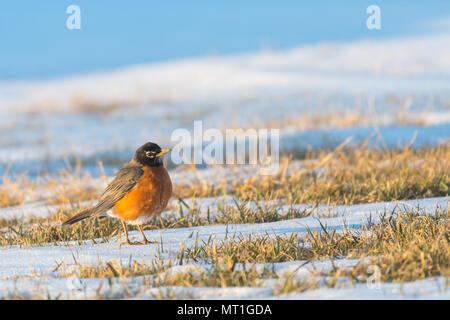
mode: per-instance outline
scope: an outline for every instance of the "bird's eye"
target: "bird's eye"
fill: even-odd
[[[153,158],[154,156],[154,152],[152,151],[146,151],[146,156],[149,158]]]

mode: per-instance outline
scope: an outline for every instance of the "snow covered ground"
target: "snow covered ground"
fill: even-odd
[[[370,41],[362,40],[349,43],[325,43],[304,46],[284,51],[263,51],[250,54],[230,56],[214,56],[130,67],[115,71],[44,81],[12,81],[0,83],[0,164],[9,165],[10,172],[26,172],[33,174],[41,170],[54,170],[65,166],[64,159],[74,156],[82,159],[85,166],[94,170],[98,159],[105,161],[107,171],[129,158],[136,147],[149,140],[165,145],[174,145],[170,135],[177,127],[192,130],[194,120],[203,120],[203,128],[252,127],[273,127],[281,129],[281,151],[311,147],[336,146],[351,135],[355,144],[371,134],[370,144],[395,146],[408,144],[417,132],[414,146],[431,145],[448,141],[450,134],[450,62],[448,58],[450,34],[442,33],[405,38]],[[1,166],[0,175],[5,172]]]
[[[100,238],[95,243],[85,240],[83,244],[71,243],[50,244],[38,247],[24,248],[13,246],[0,248],[0,295],[10,297],[13,293],[31,297],[43,291],[51,297],[58,296],[68,298],[93,297],[100,292],[107,295],[120,297],[123,280],[115,279],[112,283],[97,290],[102,282],[107,283],[106,279],[90,279],[60,278],[57,270],[59,264],[69,268],[77,263],[93,265],[110,261],[136,261],[142,263],[150,263],[158,256],[165,260],[176,259],[181,246],[194,247],[195,241],[206,242],[211,235],[217,240],[222,240],[229,236],[268,235],[306,234],[307,230],[321,230],[320,223],[330,229],[340,230],[346,226],[356,230],[370,221],[374,223],[378,222],[381,214],[391,215],[394,211],[406,208],[419,208],[423,214],[434,214],[436,207],[446,211],[450,206],[450,197],[403,201],[396,203],[377,203],[362,205],[328,207],[324,206],[317,208],[311,217],[266,223],[254,224],[215,225],[187,228],[146,231],[146,237],[159,241],[164,249],[158,244],[139,246],[122,246],[117,238],[112,238],[110,242],[104,244]],[[276,297],[299,299],[352,299],[379,298],[384,299],[411,298],[450,299],[450,292],[444,278],[434,278],[410,283],[381,283],[379,288],[375,289],[361,284],[341,289],[326,289],[310,290],[304,293]],[[189,293],[197,298],[273,298],[273,281],[267,280],[261,287],[253,288],[171,288],[172,293],[177,292],[181,296]],[[318,261],[307,263],[300,261],[274,264],[275,272],[280,275],[294,272],[296,277],[308,277],[309,271],[337,266],[353,266],[358,260],[337,259],[333,261]],[[128,286],[136,285],[136,291],[134,295],[140,298],[151,298],[153,294],[169,288],[150,288],[142,285],[140,277],[125,279]],[[176,272],[191,267],[208,268],[207,264],[176,266],[171,272]],[[205,199],[203,205],[214,209],[214,202],[222,203],[228,199]],[[131,232],[131,238],[139,237],[138,232]],[[334,217],[325,217],[331,210]],[[280,214],[288,208],[281,207]],[[9,209],[4,209],[0,213],[8,212]],[[203,200],[197,200],[201,206]]]

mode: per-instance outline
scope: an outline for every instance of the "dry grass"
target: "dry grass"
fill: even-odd
[[[293,234],[285,236],[271,236],[267,234],[265,235],[251,235],[248,237],[241,236],[228,238],[222,241],[217,242],[210,239],[201,246],[196,245],[192,248],[186,248],[184,254],[180,255],[181,263],[185,258],[185,263],[192,261],[196,262],[205,259],[214,264],[227,263],[244,263],[248,264],[259,263],[275,263],[302,260],[308,260],[317,258],[308,247],[300,234]]]
[[[242,188],[241,195],[250,199],[262,194],[263,198],[274,197],[284,197],[288,203],[312,203],[345,204],[367,203],[439,196],[445,196],[449,194],[450,177],[448,173],[450,154],[450,146],[434,148],[428,148],[415,151],[408,150],[391,150],[377,151],[363,148],[338,150],[332,153],[320,153],[316,155],[308,156],[314,159],[319,159],[317,163],[308,169],[280,178],[283,183],[269,180],[257,190],[256,194],[252,187]]]
[[[359,268],[365,270],[363,266],[378,265],[382,271],[382,279],[388,281],[407,281],[421,279],[434,276],[450,276],[450,248],[449,244],[450,236],[450,226],[448,208],[444,210],[436,210],[435,216],[421,215],[415,212],[401,213],[382,219],[381,223],[374,225],[367,229],[368,233],[355,235],[355,231],[347,231],[340,235],[333,231],[311,232],[310,236],[312,247],[311,249],[316,256],[357,258],[364,259],[369,258],[370,262],[363,263]]]
[[[104,174],[99,178],[93,179],[89,173],[85,172],[81,169],[81,163],[78,163],[75,170],[68,169],[59,171],[57,178],[46,178],[44,184],[39,186],[40,187],[51,191],[45,200],[51,204],[65,204],[76,203],[84,201],[92,201],[97,199],[101,187],[105,185],[108,179]]]
[[[98,266],[85,265],[77,264],[77,269],[74,271],[63,271],[61,274],[62,277],[71,277],[75,275],[79,278],[121,278],[145,276],[161,274],[167,267],[159,261],[155,259],[152,264],[143,264],[135,261],[131,262],[126,266],[116,261],[109,261]]]
[[[251,266],[246,268],[236,268],[236,264],[229,263],[225,264],[216,264],[211,268],[207,269],[189,270],[175,273],[167,272],[158,277],[155,277],[150,284],[153,287],[184,286],[185,287],[221,287],[219,288],[249,286],[256,287],[262,284],[260,280],[266,278],[274,276],[273,272],[266,268],[262,271],[257,270],[255,266]]]
[[[100,262],[96,265],[81,265],[75,259],[75,266],[68,268],[58,267],[56,272],[63,278],[77,277],[83,279],[106,279],[122,285],[121,289],[102,291],[100,284],[96,298],[129,298],[146,293],[149,288],[157,288],[161,290],[151,294],[155,299],[196,298],[190,291],[178,293],[172,292],[171,287],[206,287],[217,288],[240,287],[271,287],[273,295],[293,294],[320,288],[338,288],[366,283],[372,272],[369,267],[378,265],[380,272],[380,281],[395,282],[402,282],[419,280],[438,276],[450,278],[449,215],[448,210],[436,210],[434,215],[420,215],[418,211],[400,212],[390,217],[381,216],[381,222],[374,224],[369,224],[361,230],[346,229],[339,233],[326,229],[309,233],[305,235],[293,234],[275,236],[263,235],[252,235],[248,237],[234,237],[216,242],[212,236],[201,245],[198,240],[189,248],[182,247],[178,253],[178,258],[165,260],[161,255],[146,264],[131,260],[126,263],[116,261]],[[296,278],[296,272],[280,274],[275,273],[273,263],[302,260],[306,262],[321,259],[333,259],[352,258],[360,261],[356,266],[334,267],[327,271],[311,269],[308,277]],[[40,293],[32,298],[46,299],[45,293]],[[184,269],[174,271],[172,267],[187,265]],[[138,277],[140,281],[134,281],[131,287],[128,279]],[[14,299],[23,298],[21,294],[8,297]],[[202,263],[202,267],[191,264],[193,262]]]
[[[287,204],[302,203],[347,204],[366,203],[409,199],[448,195],[450,182],[449,169],[450,149],[449,145],[412,150],[408,148],[404,149],[377,150],[365,148],[364,145],[357,148],[339,148],[333,151],[323,151],[306,154],[300,168],[288,158],[282,158],[280,169],[277,174],[270,176],[261,176],[257,174],[244,179],[237,176],[233,179],[228,179],[221,182],[209,182],[199,179],[184,184],[179,182],[174,189],[174,193],[181,197],[205,197],[229,194],[236,196],[239,200],[264,200],[283,199]]]
[[[324,285],[334,287],[344,283],[338,279],[344,277],[348,280],[344,284],[367,281],[369,265],[377,265],[381,271],[381,281],[401,282],[418,280],[436,276],[450,277],[450,248],[449,243],[450,225],[448,211],[438,211],[433,215],[420,215],[416,212],[404,212],[395,214],[389,218],[382,218],[380,223],[369,225],[361,230],[347,229],[340,233],[325,229],[304,235],[296,234],[277,236],[261,235],[227,238],[221,241],[216,241],[211,237],[201,245],[197,239],[192,247],[179,249],[178,259],[165,261],[160,258],[155,258],[153,263],[148,265],[130,261],[126,267],[114,261],[99,266],[79,265],[77,270],[62,275],[68,277],[76,275],[82,278],[103,278],[145,276],[150,276],[145,284],[153,287],[174,286],[205,286],[210,287],[251,286],[262,285],[261,279],[277,279],[284,280],[274,289],[277,294],[302,291]],[[341,259],[343,258],[360,259],[360,263],[354,267],[336,268],[328,272],[311,270],[311,279],[299,280],[292,277],[280,277],[269,267],[273,263],[302,260],[309,261],[324,259]],[[172,265],[185,265],[193,262],[207,262],[207,268],[188,268],[176,273],[170,272]],[[258,270],[255,263],[263,264],[263,270]]]
[[[61,169],[56,176],[39,176],[35,179],[31,179],[25,175],[13,176],[13,177],[6,175],[2,178],[0,188],[0,207],[9,207],[23,204],[25,202],[31,202],[46,201],[49,205],[78,203],[82,201],[95,200],[108,179],[104,174],[100,177],[95,179],[87,172],[83,171],[81,162],[77,161],[76,165],[73,169],[69,163],[67,169]]]
[[[7,176],[6,175],[3,179],[2,185],[0,185],[0,208],[5,207],[17,206],[24,203],[25,199],[25,193],[22,191],[33,187],[29,179],[25,179],[22,177],[17,177],[14,181]]]
[[[294,234],[283,236],[258,235],[247,237],[235,237],[216,242],[212,239],[200,246],[185,249],[185,259],[196,261],[200,259],[207,259],[215,263],[219,263],[230,260],[236,263],[272,263],[289,261],[346,258],[348,259],[373,257],[371,263],[379,265],[385,273],[407,282],[411,278],[423,278],[437,275],[450,276],[450,226],[448,208],[437,209],[435,215],[421,215],[416,211],[396,213],[388,218],[381,216],[381,222],[373,225],[368,225],[358,230],[348,228],[340,232],[322,227],[321,231],[309,231],[307,235]],[[417,271],[415,275],[409,274],[411,270]],[[392,280],[388,276],[386,280]]]
[[[26,222],[20,220],[2,221],[2,230],[0,230],[0,246],[18,245],[24,247],[31,247],[35,245],[41,245],[49,243],[53,243],[56,245],[71,242],[80,243],[85,240],[91,240],[95,243],[107,242],[113,237],[119,234],[121,229],[118,221],[110,219],[95,219],[91,220],[87,223],[82,223],[73,225],[68,228],[62,228],[60,224],[55,222],[55,216],[58,221],[62,221],[64,217],[73,214],[73,211],[60,210],[54,217],[46,218],[36,218]]]
[[[449,194],[450,177],[449,173],[450,145],[445,145],[415,150],[409,148],[380,150],[366,148],[362,146],[357,148],[339,148],[333,151],[319,151],[306,154],[301,164],[286,156],[282,157],[279,171],[273,176],[260,176],[257,171],[250,172],[248,176],[239,176],[239,170],[234,171],[235,175],[221,181],[208,181],[201,178],[174,181],[174,194],[182,198],[195,198],[220,196],[226,194],[235,196],[240,200],[270,200],[283,199],[287,204],[304,203],[349,204],[399,200],[437,196],[445,196]],[[5,176],[0,187],[0,207],[22,204],[25,198],[29,201],[47,201],[51,204],[70,203],[96,199],[102,191],[108,179],[105,175],[98,179],[94,179],[87,173],[82,171],[80,161],[74,169],[61,170],[56,178],[48,177],[34,181],[24,176],[12,179]],[[193,168],[183,167],[187,173]]]
[[[351,149],[339,148],[331,152],[320,152],[307,155],[307,159],[300,164],[291,162],[285,158],[277,175],[271,176],[251,176],[243,180],[237,177],[234,182],[223,182],[224,190],[219,183],[211,193],[204,193],[204,187],[192,183],[188,190],[185,185],[175,182],[175,195],[190,195],[195,201],[198,192],[205,196],[232,194],[236,200],[236,205],[232,206],[217,205],[217,212],[213,214],[199,210],[195,205],[189,206],[180,198],[177,208],[172,208],[179,213],[156,219],[147,229],[192,227],[205,225],[239,223],[263,223],[305,217],[311,214],[311,211],[293,209],[285,214],[280,214],[280,205],[301,203],[338,205],[421,198],[437,196],[447,196],[449,192],[450,178],[448,173],[450,154],[450,146],[444,146],[414,150],[375,150],[362,147]],[[99,238],[106,241],[119,233],[119,224],[106,220],[87,221],[63,229],[59,228],[60,223],[78,211],[80,201],[96,199],[107,180],[105,176],[100,179],[94,179],[88,174],[83,172],[79,165],[73,170],[62,170],[57,178],[48,178],[41,182],[33,182],[23,178],[16,180],[5,180],[0,190],[8,190],[6,198],[0,205],[6,206],[23,203],[25,195],[28,199],[37,194],[35,200],[44,200],[51,204],[74,204],[72,209],[59,210],[47,218],[35,218],[28,221],[0,219],[0,245],[22,245],[26,246],[51,242],[79,241]],[[248,205],[252,201],[260,205],[256,208],[250,209]],[[26,190],[21,197],[17,198],[22,188]],[[268,204],[261,204],[260,200],[268,200]]]
[[[409,213],[397,215],[389,219],[384,219],[381,223],[370,228],[371,233],[364,236],[347,235],[337,236],[318,233],[311,235],[314,240],[313,250],[316,255],[320,253],[330,256],[338,256],[342,254],[348,258],[360,258],[360,263],[353,268],[343,267],[339,268],[335,267],[330,272],[314,271],[309,278],[300,280],[291,277],[287,277],[275,287],[274,295],[302,292],[323,287],[337,288],[351,284],[360,283],[366,283],[373,274],[375,266],[380,272],[377,281],[386,282],[404,282],[421,280],[432,277],[441,277],[450,278],[450,225],[448,213],[440,216],[421,216]]]
[[[395,282],[412,281],[437,276],[450,277],[450,223],[446,214],[443,220],[436,219],[428,216],[418,216],[414,217],[400,216],[395,219],[383,222],[387,226],[375,233],[372,247],[369,247],[367,255],[370,256],[370,262],[364,264],[360,267],[364,273],[370,265],[376,265],[380,267],[381,273],[381,281],[391,281]]]
[[[16,206],[24,203],[25,198],[23,197],[16,195],[11,194],[11,191],[4,190],[0,190],[0,208],[3,207],[7,207]]]
[[[116,261],[100,262],[96,265],[84,265],[76,264],[76,268],[59,271],[61,277],[119,279],[125,283],[128,278],[143,277],[141,288],[178,286],[187,287],[212,287],[263,286],[266,280],[277,281],[273,289],[274,296],[324,287],[334,288],[367,281],[370,266],[375,265],[381,269],[380,281],[399,282],[419,280],[437,276],[450,277],[450,229],[448,208],[437,209],[434,215],[420,215],[418,210],[397,208],[399,211],[375,224],[370,223],[358,230],[349,228],[340,231],[324,228],[306,234],[231,236],[219,241],[212,236],[202,244],[198,239],[189,247],[182,247],[173,259],[168,261],[158,257],[150,265],[131,261],[126,264]],[[206,196],[231,195],[236,199],[234,205],[215,204],[214,210],[200,210],[195,204],[189,205],[180,197],[171,214],[155,220],[147,229],[182,228],[217,224],[261,223],[307,217],[312,211],[293,209],[280,215],[280,206],[300,203],[319,204],[349,204],[443,196],[448,196],[450,181],[449,174],[450,145],[416,150],[406,149],[386,150],[367,149],[363,146],[356,148],[339,148],[333,151],[323,151],[307,154],[301,164],[284,157],[278,174],[271,176],[252,175],[242,178],[238,177],[216,184],[209,189],[208,184],[186,186],[175,180],[175,194],[197,198]],[[4,179],[0,191],[0,207],[21,204],[27,199],[55,204],[74,203],[71,209],[61,209],[48,217],[10,220],[0,218],[0,246],[17,245],[25,247],[50,243],[65,245],[72,241],[80,244],[84,241],[107,242],[121,233],[119,222],[109,219],[93,219],[64,228],[59,227],[62,221],[79,211],[81,201],[95,199],[107,178],[94,179],[80,170],[60,171],[59,177],[33,181],[23,177],[19,179]],[[312,271],[310,278],[301,280],[293,276],[278,276],[272,268],[274,263],[344,258],[361,260],[356,267],[334,268],[331,272]],[[193,263],[204,263],[206,268],[187,268],[180,272],[171,272],[171,266]],[[161,292],[155,298],[175,298],[172,292]],[[258,203],[257,207],[250,207],[248,203]],[[262,270],[256,264],[263,264]]]
[[[85,220],[79,223],[62,228],[61,223],[79,211],[76,206],[72,210],[61,209],[51,216],[44,218],[35,218],[25,221],[19,219],[9,220],[0,220],[0,227],[4,230],[0,230],[0,246],[17,245],[26,247],[54,242],[63,242],[72,241],[79,242],[85,240],[95,240],[99,242],[108,242],[113,237],[121,234],[122,227],[116,219],[100,218]],[[279,221],[309,216],[312,211],[292,208],[284,214],[280,214],[279,206],[270,204],[262,205],[255,209],[243,204],[234,206],[218,206],[219,211],[214,214],[202,212],[196,207],[189,208],[181,199],[178,213],[154,220],[152,224],[145,227],[147,229],[162,229],[185,228],[209,225],[243,223],[261,223]],[[138,230],[133,226],[128,226],[129,230]]]
[[[133,262],[126,266],[116,261],[110,261],[97,266],[87,265],[78,265],[76,269],[71,271],[61,273],[61,277],[73,277],[74,275],[80,278],[119,278],[123,280],[129,277],[134,277],[138,276],[142,277],[142,285],[148,287],[166,287],[175,286],[198,287],[219,287],[224,288],[229,287],[252,286],[258,286],[262,284],[260,280],[266,278],[272,278],[276,276],[270,269],[266,268],[259,270],[254,266],[248,266],[245,268],[238,267],[237,263],[230,263],[216,264],[210,268],[190,268],[177,272],[173,272],[169,269],[172,266],[170,262],[166,264],[156,259],[150,265]]]

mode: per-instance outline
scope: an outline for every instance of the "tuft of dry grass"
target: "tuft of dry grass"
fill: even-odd
[[[91,201],[96,200],[101,189],[105,184],[108,178],[104,175],[98,179],[92,178],[90,174],[81,170],[81,163],[79,163],[75,170],[68,169],[60,170],[57,178],[49,178],[45,179],[44,185],[38,186],[50,191],[45,200],[50,204],[63,204],[78,203],[84,201]]]
[[[18,220],[0,220],[0,246],[14,245],[29,246],[53,242],[81,241],[91,239],[101,239],[100,241],[107,242],[113,237],[120,234],[121,228],[118,222],[108,218],[87,220],[61,229],[60,224],[69,217],[79,211],[76,206],[72,209],[60,209],[53,215],[46,218],[35,218],[28,221]],[[178,205],[178,214],[173,214],[158,218],[150,225],[146,226],[147,229],[183,228],[219,224],[256,223],[262,223],[294,219],[311,216],[312,210],[292,208],[281,214],[280,209],[284,204],[283,199],[278,199],[278,203],[268,202],[263,204],[259,203],[256,207],[250,206],[250,202],[244,203],[235,202],[235,205],[224,205],[218,204],[217,211],[211,214],[209,208],[204,212],[194,205],[190,207],[180,198]],[[332,244],[334,240],[340,242],[341,246],[337,247],[341,252],[335,255],[344,256],[347,251],[342,245],[349,243],[353,235],[343,232],[340,239],[331,238],[318,243],[327,243]],[[316,237],[329,237],[326,229]],[[320,248],[321,255],[325,252],[327,248]],[[264,243],[262,239],[256,239]],[[329,254],[333,256],[333,251]]]
[[[301,235],[297,234],[283,236],[264,234],[266,235],[234,236],[218,242],[214,241],[210,238],[207,242],[200,246],[197,245],[192,248],[186,248],[185,253],[179,259],[187,259],[187,264],[190,260],[197,261],[206,259],[214,264],[219,263],[227,263],[231,261],[233,263],[275,263],[302,260],[309,260],[314,258],[313,252],[306,246]]]
[[[395,282],[414,281],[438,276],[450,278],[449,214],[447,209],[435,210],[434,215],[419,215],[419,209],[395,213],[391,216],[381,215],[380,221],[357,230],[347,228],[339,232],[324,228],[319,231],[311,231],[306,234],[266,235],[234,236],[217,242],[212,236],[200,245],[198,238],[190,248],[181,247],[175,260],[164,260],[161,255],[146,264],[131,260],[125,265],[120,261],[100,262],[96,265],[82,265],[76,262],[75,268],[58,271],[61,277],[118,279],[126,290],[126,296],[131,297],[150,288],[167,288],[156,294],[155,298],[173,299],[180,298],[169,289],[173,287],[212,287],[221,288],[247,286],[270,286],[274,295],[279,295],[302,292],[325,287],[330,288],[338,288],[359,283],[366,283],[372,274],[371,267],[376,266],[380,269],[380,281]],[[327,271],[310,269],[310,276],[297,279],[295,271],[291,274],[277,274],[274,270],[274,263],[290,261],[310,261],[322,259],[359,259],[357,266],[335,267]],[[126,280],[133,277],[141,277],[131,290]],[[186,265],[186,268],[174,271],[171,267]]]
[[[95,200],[105,185],[108,179],[104,174],[98,178],[94,178],[87,172],[83,171],[81,162],[77,161],[74,168],[67,162],[68,168],[59,170],[57,175],[53,177],[48,175],[42,176],[32,179],[25,175],[13,176],[13,177],[6,175],[2,177],[0,187],[0,207],[10,207],[20,205],[26,202],[35,202],[44,201],[50,205],[77,203],[82,201]]]
[[[75,270],[65,272],[61,272],[61,277],[72,277],[75,275],[79,278],[119,278],[123,280],[126,278],[140,276],[143,280],[142,285],[150,287],[166,287],[175,286],[198,287],[216,287],[261,286],[261,278],[275,277],[275,274],[269,269],[257,270],[255,265],[242,268],[235,263],[229,262],[220,264],[216,264],[210,268],[190,268],[176,272],[170,271],[171,263],[165,263],[155,259],[150,265],[133,262],[126,266],[116,261],[110,261],[96,266],[90,265],[82,265],[78,264]]]
[[[369,258],[370,262],[365,262],[359,268],[364,271],[370,265],[378,265],[382,271],[383,281],[407,281],[421,279],[434,276],[450,276],[450,228],[449,215],[448,210],[436,210],[436,215],[420,215],[416,212],[399,213],[383,219],[380,223],[369,227],[365,233],[357,234],[353,231],[349,231],[339,234],[334,231],[310,232],[311,249],[316,256],[356,258],[364,259]]]
[[[435,215],[419,215],[417,211],[395,213],[388,218],[382,216],[380,223],[366,226],[360,230],[356,230],[347,228],[340,232],[322,227],[321,231],[309,231],[307,235],[294,234],[282,236],[256,235],[247,237],[235,237],[217,242],[210,238],[207,242],[201,245],[196,244],[193,248],[186,248],[180,261],[192,261],[206,260],[212,263],[272,263],[302,260],[335,259],[360,259],[361,263],[349,272],[339,268],[329,274],[319,274],[323,276],[332,276],[336,278],[343,276],[355,279],[368,274],[368,267],[376,264],[381,270],[381,281],[405,282],[437,276],[450,277],[450,229],[449,214],[448,209],[436,210]]]
[[[9,207],[16,206],[24,203],[24,197],[19,197],[21,196],[11,194],[11,191],[1,190],[0,191],[0,208],[3,207]]]
[[[338,288],[349,284],[366,283],[374,274],[374,270],[379,270],[379,277],[374,281],[389,282],[402,282],[415,281],[433,277],[441,277],[450,278],[450,225],[448,214],[431,216],[421,216],[409,213],[403,213],[387,219],[383,219],[381,223],[370,228],[371,233],[361,236],[333,236],[316,234],[313,239],[315,255],[322,253],[328,256],[337,256],[344,253],[347,258],[359,258],[360,262],[355,267],[334,267],[332,271],[327,272],[319,271],[313,271],[308,279],[301,280],[288,277],[274,288],[274,295],[302,292],[323,287]]]
[[[23,190],[28,188],[32,188],[32,183],[28,181],[22,177],[19,177],[14,180],[10,179],[8,176],[4,176],[2,180],[2,184],[0,186],[0,208],[5,207],[10,207],[19,205],[23,204],[25,200],[25,196]]]
[[[91,240],[95,243],[100,242],[108,242],[111,238],[120,234],[121,228],[118,221],[111,219],[93,219],[87,222],[72,225],[67,228],[62,228],[60,224],[67,216],[72,215],[75,210],[61,210],[57,212],[55,216],[47,218],[35,218],[29,221],[25,222],[21,220],[1,221],[2,229],[0,229],[0,246],[18,245],[25,247],[31,247],[35,245],[42,245],[48,243],[52,243],[55,245],[61,245],[68,242],[74,242],[79,244],[83,241],[87,240]]]
[[[219,288],[249,286],[256,287],[262,285],[261,279],[275,276],[273,272],[266,268],[262,271],[257,270],[256,266],[250,266],[246,268],[236,268],[236,264],[230,263],[225,263],[223,264],[215,264],[212,268],[205,270],[204,269],[184,271],[176,273],[165,272],[162,276],[155,278],[151,285],[157,287],[175,286],[194,287],[221,287]]]
[[[174,194],[180,198],[196,198],[229,195],[235,196],[239,200],[274,200],[283,199],[286,204],[304,203],[317,204],[351,204],[410,199],[449,195],[450,178],[449,173],[450,145],[444,145],[413,150],[409,148],[401,149],[368,149],[363,145],[356,148],[339,147],[335,150],[309,152],[300,163],[291,156],[282,157],[279,171],[271,176],[261,176],[256,169],[243,177],[239,175],[240,170],[230,170],[232,176],[219,181],[209,181],[198,177],[194,179],[178,179],[174,181]],[[23,176],[15,179],[3,178],[3,182],[0,186],[0,207],[11,206],[28,202],[45,200],[50,204],[71,203],[96,199],[102,191],[109,179],[105,176],[95,179],[81,169],[81,163],[77,161],[75,169],[61,170],[56,178],[46,177],[35,182]],[[183,167],[181,173],[196,170],[190,167]],[[173,172],[180,173],[180,168]]]
[[[75,205],[72,209],[61,208],[54,214],[45,218],[34,218],[24,221],[19,219],[9,220],[0,220],[0,246],[17,245],[25,246],[42,245],[46,243],[91,240],[107,242],[114,236],[120,235],[122,229],[118,220],[107,218],[97,218],[84,220],[77,224],[61,227],[61,223],[71,216],[80,211]],[[195,206],[190,207],[180,198],[178,213],[155,219],[151,225],[147,225],[144,229],[163,229],[184,228],[210,225],[244,223],[264,223],[305,217],[310,215],[312,211],[292,208],[285,213],[280,215],[280,207],[272,204],[261,205],[256,208],[252,208],[248,205],[240,204],[236,202],[236,206],[218,206],[219,211],[213,214],[202,212]],[[138,229],[134,226],[129,226],[129,230]]]
[[[362,148],[345,148],[331,152],[312,153],[308,155],[302,170],[289,172],[289,168],[280,171],[278,175],[262,177],[251,184],[244,184],[236,190],[239,197],[245,199],[274,199],[283,198],[288,203],[322,203],[335,205],[365,203],[443,196],[449,195],[450,178],[449,173],[450,146],[444,146],[414,150],[377,150]]]
[[[408,147],[401,149],[380,149],[366,148],[364,143],[358,147],[339,147],[334,150],[313,151],[306,154],[300,164],[294,160],[294,155],[281,157],[280,168],[276,174],[269,176],[259,175],[257,171],[247,177],[242,178],[236,169],[236,176],[218,181],[208,181],[200,178],[192,179],[185,179],[189,182],[176,182],[173,193],[182,198],[211,197],[226,194],[235,196],[238,200],[270,200],[283,199],[287,204],[304,203],[315,204],[319,203],[332,205],[365,203],[422,198],[449,195],[450,178],[449,173],[450,145],[446,144],[440,146],[423,148],[415,150]]]
[[[99,264],[98,266],[84,265],[77,263],[77,267],[75,270],[65,271],[61,273],[61,277],[71,277],[76,276],[79,278],[123,278],[154,275],[159,274],[168,268],[168,266],[164,265],[160,260],[154,259],[151,264],[145,264],[134,261],[130,261],[126,267],[120,262],[114,260]]]
[[[447,213],[443,218],[432,217],[428,216],[401,216],[383,222],[384,228],[375,232],[373,239],[373,246],[369,248],[367,255],[370,257],[370,261],[353,270],[353,273],[361,272],[367,274],[368,267],[372,265],[377,265],[381,271],[381,281],[388,281],[397,282],[412,281],[437,276],[450,277],[450,224]]]

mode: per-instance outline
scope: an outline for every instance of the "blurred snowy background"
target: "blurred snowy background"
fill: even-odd
[[[109,1],[49,1],[31,2],[18,0],[0,5],[0,174],[27,172],[32,175],[42,171],[54,171],[80,158],[85,168],[95,174],[99,173],[97,161],[102,160],[108,173],[130,157],[135,148],[148,140],[171,146],[170,133],[177,128],[192,129],[194,120],[203,120],[204,127],[231,128],[281,128],[281,151],[296,151],[337,145],[351,135],[356,144],[369,135],[371,143],[396,147],[407,144],[414,138],[414,146],[440,144],[450,139],[450,2],[446,1],[325,1],[305,3],[298,1],[228,1],[224,2],[146,1],[113,2]],[[70,30],[66,28],[67,8],[72,3],[81,8],[81,30]],[[366,9],[371,3],[381,7],[381,30],[368,30]]]

